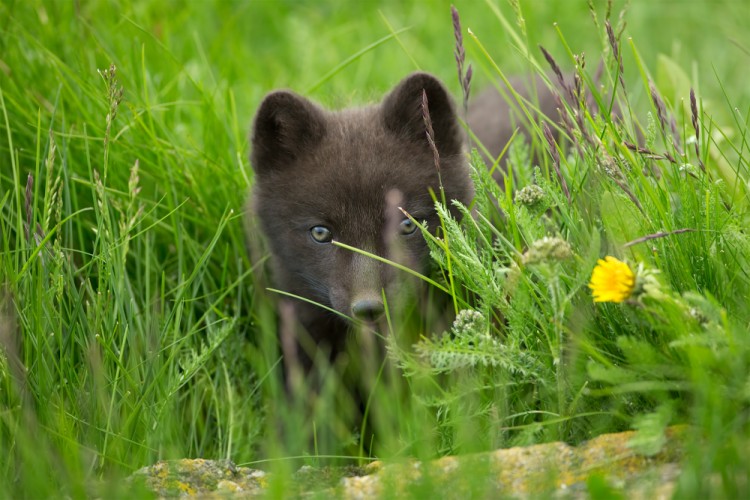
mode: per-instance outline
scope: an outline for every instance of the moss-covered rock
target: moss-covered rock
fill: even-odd
[[[591,494],[595,496],[625,494],[629,497],[667,497],[671,495],[679,470],[678,462],[682,454],[682,436],[684,428],[675,427],[667,430],[661,452],[648,456],[638,453],[632,445],[635,431],[603,435],[575,447],[559,442],[513,448],[463,456],[447,457],[425,463],[414,461],[386,464],[375,462],[364,467],[349,467],[301,468],[289,481],[289,494],[322,493],[327,497],[358,498],[439,495],[443,498],[459,498],[469,496],[491,496],[530,497],[553,492],[574,497]],[[163,497],[186,496],[245,498],[262,494],[268,486],[269,476],[263,471],[235,466],[231,461],[185,460],[158,463],[138,470],[131,478]]]
[[[262,493],[267,485],[267,475],[264,471],[235,466],[233,462],[225,460],[183,459],[171,461],[161,461],[151,466],[141,468],[131,476],[130,480],[144,485],[159,496],[164,497],[187,496],[198,496],[205,497],[214,495],[223,497],[232,496],[252,496]]]

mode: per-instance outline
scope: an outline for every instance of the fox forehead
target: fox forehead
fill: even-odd
[[[285,168],[259,179],[264,191],[273,191],[275,197],[313,208],[328,208],[334,203],[349,210],[355,207],[365,207],[370,211],[384,206],[386,198],[393,190],[397,190],[403,199],[412,203],[427,202],[431,205],[430,189],[437,190],[439,179],[432,157],[409,141],[401,139],[378,123],[377,115],[366,110],[348,110],[344,112],[330,113],[326,133],[317,144],[309,148]]]

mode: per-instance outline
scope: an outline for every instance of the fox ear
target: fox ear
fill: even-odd
[[[387,128],[398,135],[408,137],[415,142],[429,148],[422,106],[423,90],[426,94],[429,113],[435,135],[434,139],[440,156],[451,156],[459,154],[463,151],[464,141],[463,132],[459,125],[455,108],[452,98],[441,82],[433,76],[426,73],[417,72],[410,75],[401,81],[384,100],[382,107],[383,118]]]
[[[276,91],[267,95],[261,104],[255,118],[251,140],[252,144],[251,164],[257,174],[283,167],[315,146],[325,134],[325,122],[323,112],[318,106],[303,97],[288,91]]]

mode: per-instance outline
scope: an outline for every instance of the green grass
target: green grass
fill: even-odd
[[[376,100],[407,73],[419,68],[436,74],[458,95],[449,2],[122,2],[10,2],[0,7],[0,497],[27,497],[115,495],[124,475],[160,459],[189,457],[220,458],[284,473],[303,463],[355,462],[370,444],[353,442],[345,422],[347,402],[334,376],[322,389],[311,430],[304,403],[286,404],[281,387],[273,294],[254,284],[253,266],[246,254],[242,222],[245,196],[252,182],[247,139],[253,111],[267,91],[287,86],[334,108]],[[634,428],[643,430],[642,452],[653,453],[666,424],[687,423],[694,427],[679,491],[686,496],[747,496],[750,296],[746,131],[750,94],[744,69],[750,57],[750,8],[742,2],[700,2],[632,2],[620,46],[627,92],[615,92],[626,125],[586,116],[586,129],[602,143],[564,152],[558,175],[545,154],[537,170],[520,142],[509,151],[515,177],[503,193],[476,160],[477,215],[456,223],[445,217],[446,241],[432,241],[439,285],[453,290],[452,305],[480,313],[478,320],[453,328],[453,337],[433,337],[450,328],[443,317],[395,308],[389,318],[391,364],[362,367],[376,381],[369,407],[379,455],[387,459],[422,458],[559,439],[576,443],[603,432]],[[574,67],[573,53],[585,52],[589,77],[602,54],[607,61],[603,87],[613,89],[618,75],[603,25],[605,5],[593,21],[586,2],[522,2],[519,10],[489,1],[459,4],[468,59],[475,67],[474,92],[505,74],[548,68],[536,45],[544,45],[564,69]],[[635,303],[593,305],[587,284],[597,259],[612,254],[652,273],[649,285]],[[522,255],[546,235],[561,238],[570,245],[570,258],[533,263]],[[675,122],[677,134],[661,129],[645,75],[650,75]],[[513,191],[535,181],[546,194],[540,206],[516,203]],[[697,91],[701,132],[696,156],[689,100],[690,89]],[[675,162],[647,158],[623,146],[623,139],[675,157]],[[547,151],[541,129],[533,128],[534,150]],[[692,229],[625,246],[639,238]],[[563,193],[559,176],[565,177],[571,200]]]

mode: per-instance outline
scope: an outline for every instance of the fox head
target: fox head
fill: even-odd
[[[402,80],[378,105],[362,108],[329,111],[290,91],[273,91],[261,102],[253,127],[251,160],[255,175],[253,199],[255,213],[270,247],[277,285],[286,291],[363,321],[375,321],[384,311],[381,292],[397,289],[399,280],[398,271],[391,265],[334,244],[338,242],[421,271],[425,270],[428,259],[428,248],[419,228],[401,209],[434,232],[440,223],[434,208],[433,196],[439,197],[441,182],[447,200],[456,199],[466,204],[473,194],[464,147],[464,137],[451,96],[437,79],[425,73],[415,73]],[[439,156],[438,168],[426,130],[423,112],[423,92],[426,97],[433,130],[432,138]]]

